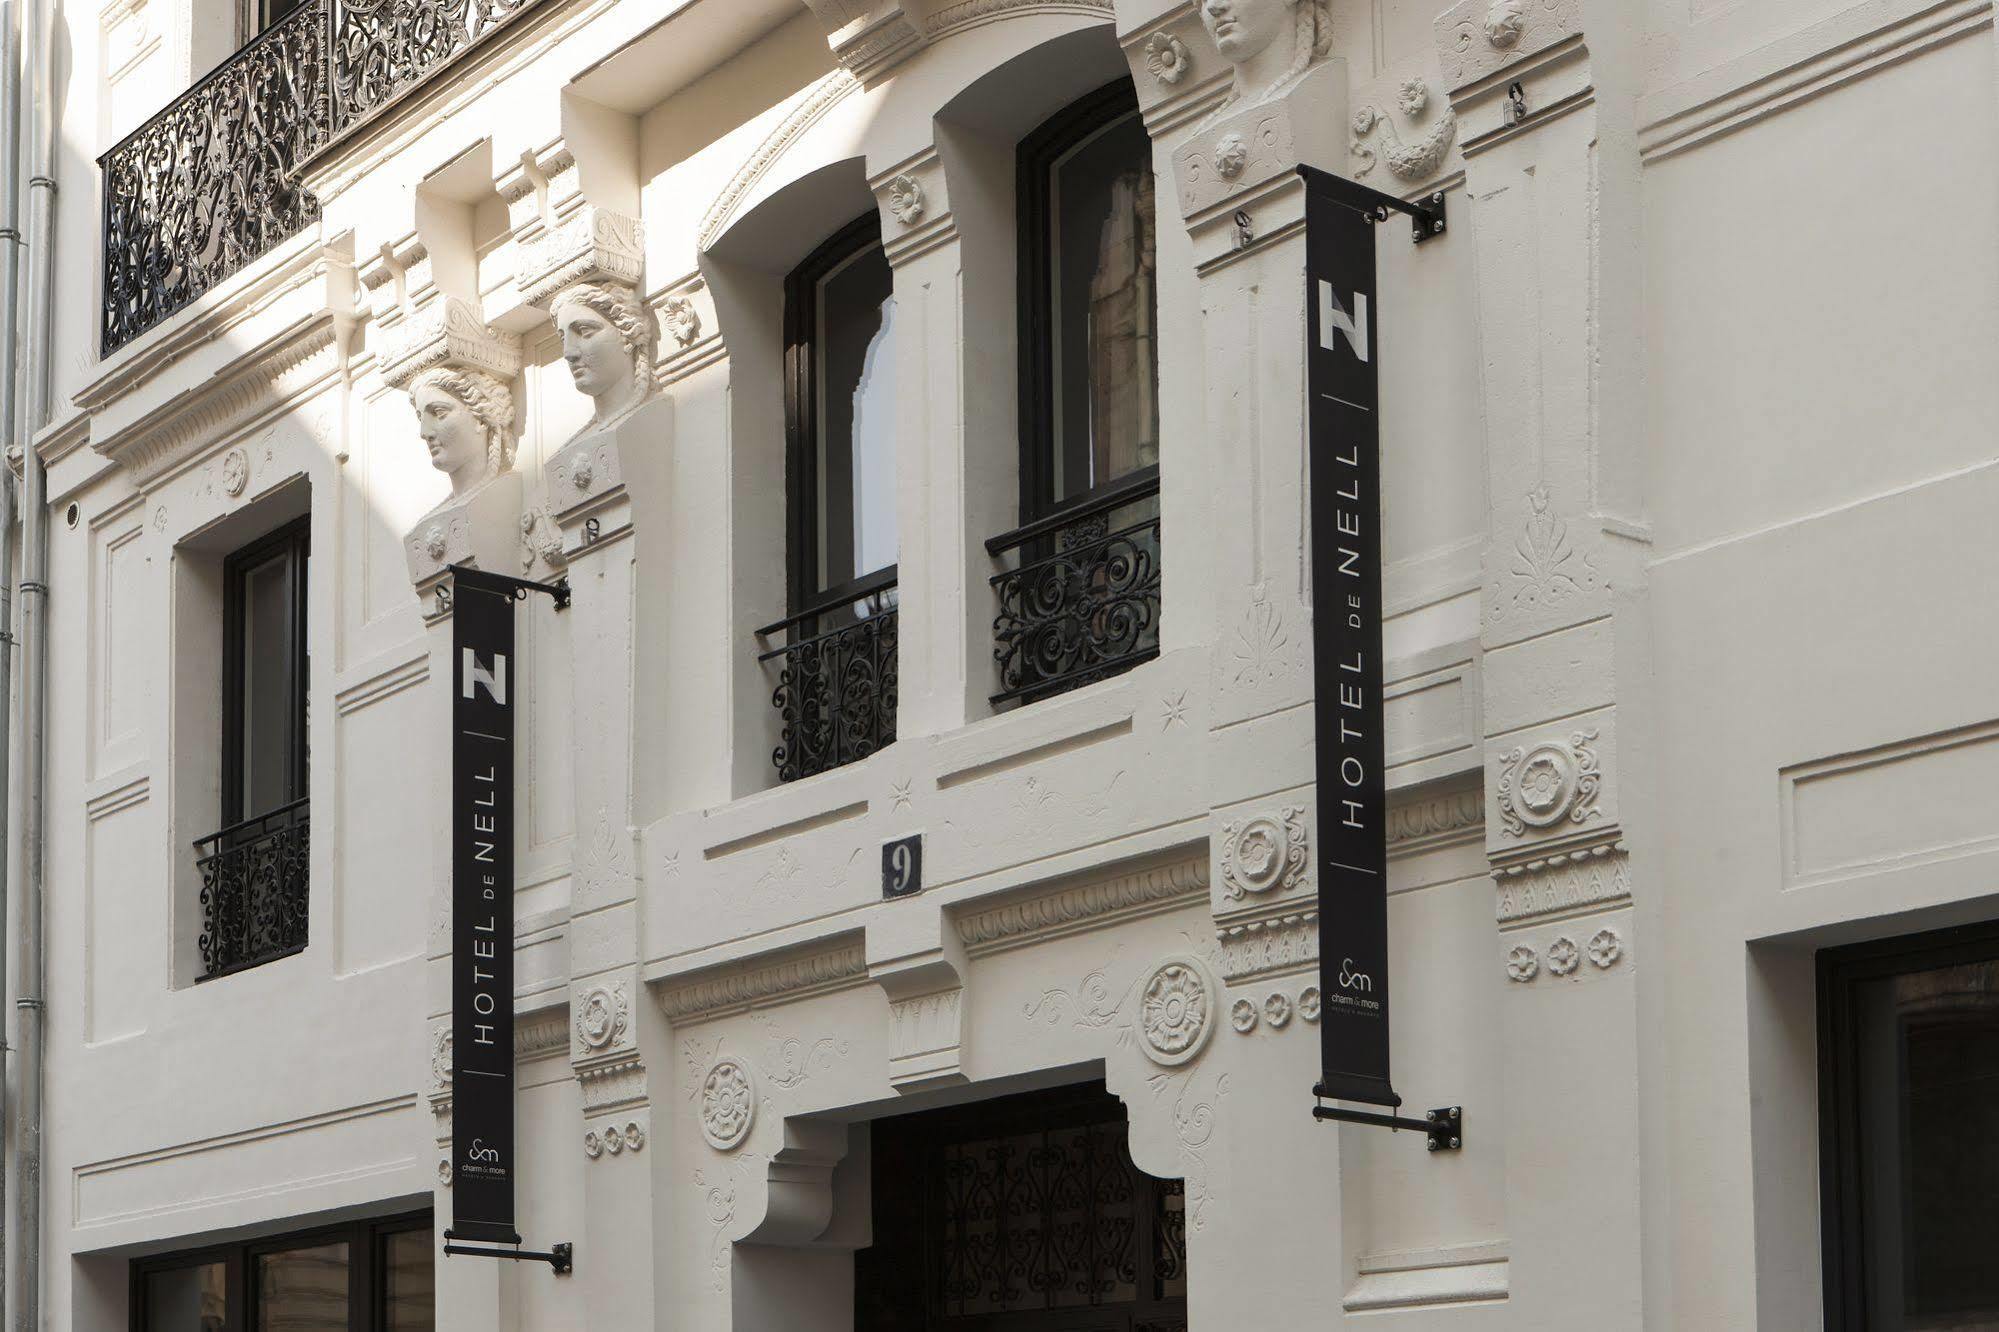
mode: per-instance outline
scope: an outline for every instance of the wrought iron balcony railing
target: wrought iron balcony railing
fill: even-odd
[[[307,940],[309,823],[307,800],[302,799],[255,818],[239,822],[195,843],[202,886],[203,927],[199,942],[204,981],[303,950]]]
[[[536,0],[305,0],[100,158],[104,189],[102,353],[109,354],[185,307],[206,291],[319,220],[320,204],[299,178],[304,163],[525,9]]]
[[[788,642],[759,654],[759,662],[782,662],[772,700],[783,721],[782,740],[771,755],[781,781],[788,782],[858,761],[895,741],[898,688],[896,570],[893,566],[834,590],[806,610],[757,631],[760,640],[784,631]]]
[[[1000,606],[994,625],[994,647],[1002,686],[991,702],[1031,701],[1101,680],[1158,656],[1160,605],[1158,474],[1155,466],[1106,487],[1029,524],[987,542],[988,553],[997,559],[1014,551],[1018,566],[990,578]]]

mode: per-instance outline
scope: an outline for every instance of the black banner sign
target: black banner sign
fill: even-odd
[[[514,1221],[514,992],[513,909],[515,662],[513,581],[462,568],[456,570],[453,618],[453,770],[450,814],[453,864],[453,1221],[450,1238],[520,1244]]]
[[[1306,234],[1308,435],[1314,614],[1316,778],[1319,831],[1318,895],[1321,939],[1322,1097],[1399,1106],[1390,1078],[1381,604],[1380,492],[1374,224],[1357,208],[1358,186],[1307,170]]]

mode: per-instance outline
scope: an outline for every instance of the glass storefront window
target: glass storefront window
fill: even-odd
[[[256,1262],[256,1327],[259,1332],[346,1332],[350,1324],[350,1268],[348,1243],[340,1242],[258,1255]]]
[[[385,1281],[386,1332],[432,1332],[435,1326],[435,1282],[432,1238],[429,1230],[412,1230],[390,1234],[384,1239],[382,1269]]]
[[[130,1332],[432,1332],[435,1326],[434,1234],[430,1215],[421,1213],[298,1230],[294,1233],[135,1261]]]
[[[180,1329],[184,1332],[223,1332],[229,1323],[227,1265],[222,1260],[197,1265],[149,1272],[144,1279],[144,1316],[149,1329]]]

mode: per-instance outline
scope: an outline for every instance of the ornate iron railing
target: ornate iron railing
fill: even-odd
[[[760,640],[784,631],[788,643],[760,653],[759,662],[780,661],[779,682],[771,697],[783,721],[782,740],[771,755],[781,781],[789,782],[862,759],[895,741],[898,685],[897,648],[896,569],[892,567],[840,588],[802,612],[757,631]]]
[[[995,559],[1017,551],[1018,566],[990,578],[1000,604],[994,627],[994,648],[1002,686],[991,702],[1031,701],[1106,678],[1158,655],[1160,607],[1158,472],[1154,467],[986,543]]]
[[[202,887],[203,927],[199,942],[202,959],[202,979],[210,979],[300,951],[307,942],[309,822],[307,801],[303,799],[234,825],[195,842]]]
[[[332,0],[333,134],[340,135],[534,3],[527,0]]]
[[[536,0],[305,0],[100,158],[104,189],[102,351],[106,356],[183,308],[209,289],[319,220],[320,204],[299,178],[307,160],[533,4]]]
[[[330,140],[326,86],[326,0],[309,1],[273,25],[99,159],[104,178],[104,266],[102,351],[109,353],[181,309],[210,288],[319,219],[319,201],[297,180],[297,166]]]

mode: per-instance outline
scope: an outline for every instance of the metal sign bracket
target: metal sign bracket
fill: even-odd
[[[511,586],[516,600],[525,600],[531,592],[544,592],[552,597],[555,609],[559,611],[568,609],[571,602],[571,590],[566,577],[550,584],[477,569],[470,566],[454,564],[447,567],[454,577],[462,572],[472,572],[485,579]]]
[[[1370,221],[1386,221],[1391,211],[1406,214],[1412,219],[1412,242],[1419,244],[1447,233],[1446,197],[1443,191],[1436,191],[1420,202],[1412,202],[1309,166],[1300,166],[1298,170],[1325,199],[1358,212]]]
[[[516,1260],[544,1261],[549,1263],[555,1275],[567,1275],[573,1271],[573,1245],[568,1242],[555,1243],[549,1251],[539,1251],[459,1245],[451,1242],[451,1232],[446,1230],[443,1251],[447,1256],[477,1256]]]
[[[1461,1150],[1463,1135],[1463,1107],[1454,1106],[1431,1110],[1421,1119],[1320,1105],[1314,1107],[1313,1114],[1316,1119],[1329,1120],[1417,1131],[1425,1134],[1429,1152]]]

